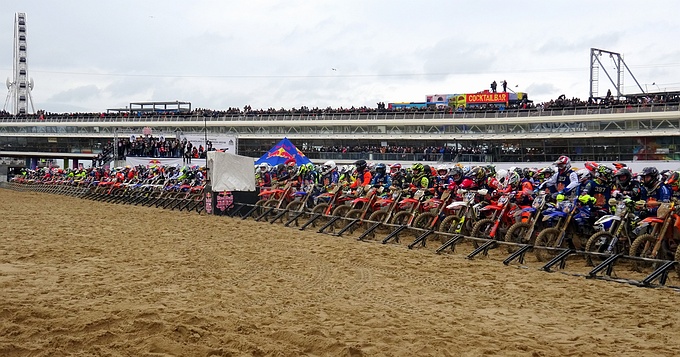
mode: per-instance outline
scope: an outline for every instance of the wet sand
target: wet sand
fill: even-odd
[[[469,260],[462,254],[433,255],[432,249],[407,250],[403,245],[368,243],[263,223],[150,208],[102,203],[55,195],[17,192],[0,189],[0,243],[0,356],[483,356],[670,356],[680,354],[680,294],[668,288],[648,289],[527,268],[507,267],[494,257]]]

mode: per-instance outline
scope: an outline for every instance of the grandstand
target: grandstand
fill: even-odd
[[[568,154],[576,161],[592,160],[597,161],[680,160],[680,93],[645,94],[611,101],[585,101],[563,97],[522,109],[487,110],[475,109],[453,110],[432,108],[397,110],[365,108],[336,109],[262,110],[245,110],[231,109],[227,111],[195,110],[185,113],[151,111],[132,116],[119,113],[86,113],[18,115],[0,114],[0,156],[27,157],[41,151],[66,158],[78,155],[95,157],[118,138],[143,135],[146,129],[155,137],[176,138],[178,133],[201,138],[207,129],[209,135],[238,137],[238,154],[258,157],[285,136],[313,160],[353,160],[359,158],[389,162],[422,161],[467,162],[535,162],[552,161],[557,155]]]

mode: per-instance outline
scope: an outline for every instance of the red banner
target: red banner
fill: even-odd
[[[502,92],[500,93],[486,93],[466,94],[466,104],[481,103],[507,103],[509,99],[508,92]]]

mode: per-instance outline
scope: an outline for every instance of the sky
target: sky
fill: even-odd
[[[488,89],[491,82],[506,80],[511,90],[525,92],[533,102],[543,102],[560,96],[589,98],[590,48],[597,48],[622,54],[628,67],[644,90],[680,90],[680,26],[675,25],[680,2],[669,1],[547,1],[543,0],[507,1],[446,1],[358,0],[328,1],[130,0],[102,1],[80,0],[3,0],[0,6],[0,77],[12,78],[15,12],[26,13],[27,30],[28,72],[35,84],[32,95],[35,108],[53,112],[100,112],[142,101],[189,101],[194,108],[224,109],[249,105],[254,109],[278,108],[376,106],[377,102],[422,102],[431,94],[473,93]],[[640,93],[631,74],[625,72],[623,93]],[[614,88],[601,68],[598,92],[602,95]],[[613,63],[606,55],[600,59],[612,77],[617,74]]]

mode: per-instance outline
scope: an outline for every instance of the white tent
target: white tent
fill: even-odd
[[[216,192],[223,191],[255,191],[256,187],[254,169],[254,159],[250,157],[241,156],[225,152],[209,151],[207,158],[207,164],[211,181],[212,190]]]

